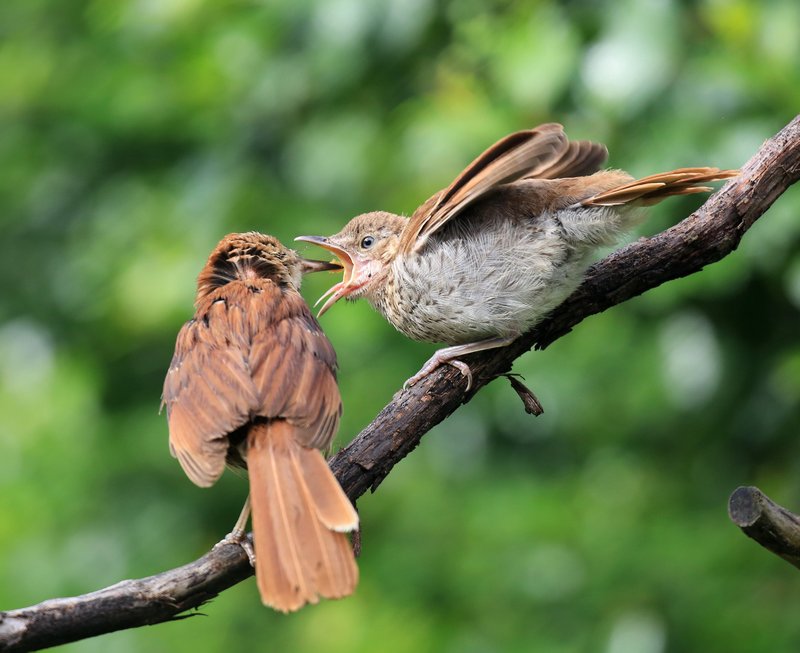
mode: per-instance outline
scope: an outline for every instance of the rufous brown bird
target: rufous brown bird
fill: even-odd
[[[365,298],[398,330],[412,339],[451,345],[438,351],[406,384],[411,386],[441,363],[454,365],[467,377],[467,388],[471,387],[471,369],[459,358],[470,353],[506,345],[534,326],[578,286],[596,248],[612,244],[643,218],[637,207],[656,203],[669,196],[711,191],[704,183],[734,176],[738,172],[705,167],[680,169],[635,180],[620,169],[598,171],[608,157],[606,147],[598,143],[568,140],[561,125],[551,123],[508,135],[481,154],[445,189],[435,194],[414,212],[410,219],[382,211],[358,215],[333,237],[301,236],[295,240],[311,242],[332,251],[343,264],[344,278],[319,299],[330,296],[319,311],[320,316],[340,298]]]
[[[336,264],[305,260],[270,236],[253,232],[227,235],[215,248],[198,278],[194,317],[179,331],[173,358],[163,387],[163,403],[167,409],[170,449],[190,479],[198,486],[209,487],[220,477],[226,464],[248,469],[250,495],[230,539],[242,541],[251,504],[257,583],[263,603],[285,613],[324,598],[338,598],[353,593],[359,574],[347,533],[358,528],[358,515],[329,468],[320,450],[329,447],[336,433],[341,413],[341,400],[336,379],[336,356],[333,348],[298,291],[304,272],[341,268]]]

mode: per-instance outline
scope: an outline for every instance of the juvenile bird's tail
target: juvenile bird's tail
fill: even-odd
[[[614,245],[621,235],[628,232],[645,218],[644,207],[655,204],[670,196],[709,192],[712,188],[703,184],[737,176],[739,171],[702,167],[679,169],[634,180],[625,173],[617,171],[604,171],[583,179],[589,180],[594,179],[601,188],[589,196],[574,203],[559,215],[566,237],[574,243],[584,246]],[[563,183],[575,185],[575,180],[563,180]]]
[[[283,419],[254,425],[248,433],[247,463],[249,472],[257,583],[263,603],[281,612],[295,611],[307,603],[318,603],[319,597],[339,598],[353,593],[358,580],[358,570],[346,532],[354,530],[358,527],[358,516],[319,450],[304,447],[295,440],[293,426]]]
[[[733,177],[740,173],[736,170],[721,170],[717,168],[699,167],[677,169],[669,172],[656,174],[629,182],[599,193],[580,202],[584,206],[618,206],[634,202],[644,206],[655,204],[670,196],[706,192],[710,192],[712,188],[701,184]]]

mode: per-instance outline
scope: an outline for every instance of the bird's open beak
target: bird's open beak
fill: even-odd
[[[324,313],[335,303],[341,298],[346,296],[355,289],[351,284],[353,277],[354,263],[350,254],[345,250],[332,243],[328,238],[316,236],[300,236],[294,239],[298,241],[308,242],[324,248],[333,253],[338,259],[338,263],[331,263],[334,269],[343,269],[343,277],[342,281],[334,285],[320,297],[315,304],[316,306],[327,297],[328,298],[321,308],[318,313],[318,317]]]
[[[331,261],[321,261],[310,259],[301,258],[302,273],[307,274],[312,272],[333,271],[337,271],[342,270],[342,266],[340,263]]]

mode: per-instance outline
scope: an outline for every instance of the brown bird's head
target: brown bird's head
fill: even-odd
[[[198,301],[217,289],[233,281],[245,281],[259,279],[269,279],[281,286],[287,286],[299,291],[303,274],[316,271],[338,270],[343,267],[336,263],[304,259],[294,251],[284,246],[274,237],[256,232],[229,234],[223,238],[212,252],[205,266],[198,277],[197,297]]]
[[[328,297],[317,315],[320,316],[341,298],[354,299],[364,296],[369,297],[381,283],[382,273],[391,263],[397,253],[400,242],[400,236],[408,221],[406,218],[386,212],[372,212],[357,216],[348,222],[340,232],[330,237],[300,236],[294,240],[313,243],[330,251],[336,255],[344,269],[343,280],[332,287],[319,299],[317,303]]]

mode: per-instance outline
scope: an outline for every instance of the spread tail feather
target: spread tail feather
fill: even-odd
[[[357,528],[358,518],[352,505],[337,482],[320,451],[304,447],[295,440],[293,426],[283,419],[253,426],[248,435],[248,456],[257,584],[264,604],[282,612],[296,611],[307,603],[317,603],[320,598],[339,598],[353,593],[358,580],[358,571],[351,545],[345,532]]]
[[[710,187],[701,184],[730,178],[739,175],[739,170],[721,170],[717,168],[699,167],[678,169],[669,172],[656,174],[621,185],[585,199],[579,203],[584,206],[617,206],[634,202],[645,206],[655,204],[670,196],[712,191]]]

